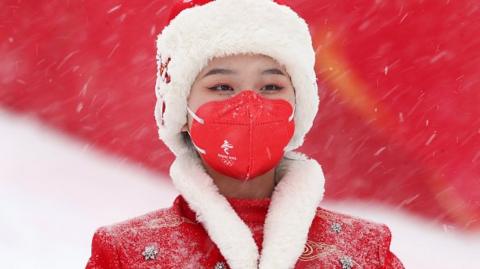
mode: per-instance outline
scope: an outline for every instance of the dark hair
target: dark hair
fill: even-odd
[[[194,152],[196,152],[195,148],[193,144],[190,136],[188,132],[184,131],[182,132],[181,133],[183,140],[184,141],[188,148]]]

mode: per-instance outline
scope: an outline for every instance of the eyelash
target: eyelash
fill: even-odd
[[[226,90],[221,90],[224,88],[221,86],[227,86],[229,88],[229,92],[231,90],[233,90],[233,88],[227,84],[218,84],[212,87],[207,88],[214,91],[224,91]],[[273,90],[266,90],[269,91],[279,91],[283,89],[284,88],[275,84],[266,84],[262,89],[268,86],[273,86],[277,89]],[[218,87],[222,88],[222,89],[218,89]]]

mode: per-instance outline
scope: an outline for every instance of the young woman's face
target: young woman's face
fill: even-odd
[[[203,104],[211,101],[227,99],[240,92],[248,89],[253,90],[260,94],[264,97],[274,99],[283,99],[289,102],[293,107],[295,104],[295,92],[291,80],[284,67],[273,59],[267,56],[257,54],[251,55],[244,54],[240,55],[235,55],[212,59],[207,66],[200,71],[193,84],[187,100],[188,105],[191,110],[195,111]],[[189,131],[192,123],[192,117],[187,113],[188,126]],[[186,131],[187,125],[182,128],[182,131]]]

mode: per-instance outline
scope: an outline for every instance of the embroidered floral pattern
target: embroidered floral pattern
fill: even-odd
[[[303,254],[299,257],[300,262],[301,261],[309,261],[317,259],[321,259],[326,256],[330,255],[333,253],[338,252],[337,248],[335,246],[326,244],[321,242],[317,242],[308,240],[305,245]]]

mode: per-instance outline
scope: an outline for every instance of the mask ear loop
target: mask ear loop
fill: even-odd
[[[190,110],[188,106],[187,105],[187,110],[196,121],[203,125],[204,124],[204,120],[197,116],[194,112]],[[192,144],[196,149],[196,150],[202,154],[206,154],[206,151],[203,149],[202,149],[196,145],[195,144],[193,141],[192,137],[187,127],[187,133],[189,134],[190,138],[190,140]]]
[[[295,112],[296,105],[295,107],[294,105],[292,113],[289,117],[288,120],[289,122],[293,120]]]
[[[293,119],[294,118],[296,105],[294,107],[293,105],[293,110],[291,115],[289,116],[288,121],[289,122],[291,122]],[[286,145],[283,150],[284,154],[286,150],[289,146],[290,145],[288,145]]]
[[[204,124],[204,120],[199,117],[187,106],[187,110],[194,119],[198,122],[202,124]]]

